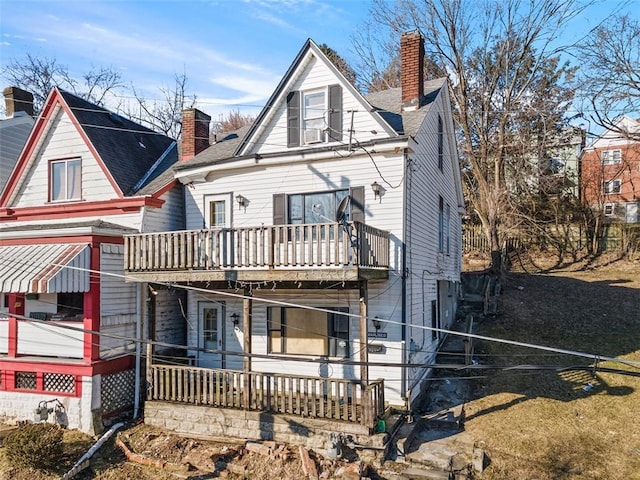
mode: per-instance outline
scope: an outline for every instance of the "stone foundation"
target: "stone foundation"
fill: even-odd
[[[330,433],[339,433],[351,437],[356,444],[375,447],[382,447],[385,434],[370,435],[368,428],[355,424],[327,419],[315,419],[286,415],[276,415],[268,413],[164,402],[147,401],[144,410],[146,424],[188,435],[219,437],[226,436],[256,440],[270,440],[295,445],[302,445],[309,449],[322,449],[326,448]]]

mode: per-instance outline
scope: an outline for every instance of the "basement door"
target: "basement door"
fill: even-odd
[[[217,352],[225,349],[224,334],[224,307],[221,303],[213,302],[198,302],[199,348],[198,366],[205,368],[224,368],[224,357],[221,353]]]

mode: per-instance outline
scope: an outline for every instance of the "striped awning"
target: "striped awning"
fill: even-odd
[[[90,250],[89,244],[38,244],[36,245],[22,245],[0,246],[0,292],[7,293],[52,293],[75,292],[88,292],[89,286]]]

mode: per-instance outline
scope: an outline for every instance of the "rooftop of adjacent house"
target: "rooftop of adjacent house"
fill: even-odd
[[[402,111],[401,88],[394,88],[369,94],[364,97],[369,103],[398,134],[412,136],[416,134],[426,115],[429,111],[430,107],[442,88],[446,86],[446,78],[440,78],[424,82],[424,96],[421,101],[420,108],[412,111]],[[251,126],[245,126],[235,131],[228,132],[218,137],[212,145],[188,161],[174,165],[174,170],[182,170],[197,166],[212,164],[218,162],[232,159],[236,150],[245,136],[250,130]],[[329,146],[315,147],[317,149],[336,148],[333,144]]]
[[[60,93],[117,184],[125,196],[137,195],[143,189],[159,177],[178,160],[177,143],[172,139],[70,93],[61,90]]]
[[[12,117],[0,120],[0,191],[4,188],[28,137],[34,123],[34,119],[25,112],[16,112]]]
[[[138,233],[135,229],[102,220],[89,220],[85,221],[62,223],[51,222],[20,224],[7,226],[0,226],[0,233],[20,232],[54,230],[64,230],[66,235],[70,229],[88,229],[104,231],[111,231],[122,234],[131,233]]]

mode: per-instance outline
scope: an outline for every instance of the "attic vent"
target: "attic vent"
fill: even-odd
[[[112,122],[117,125],[122,126],[124,123],[123,118],[118,115],[114,113],[109,113],[109,117]]]
[[[306,144],[314,143],[318,143],[322,141],[322,130],[317,128],[309,128],[304,131],[304,139]]]

